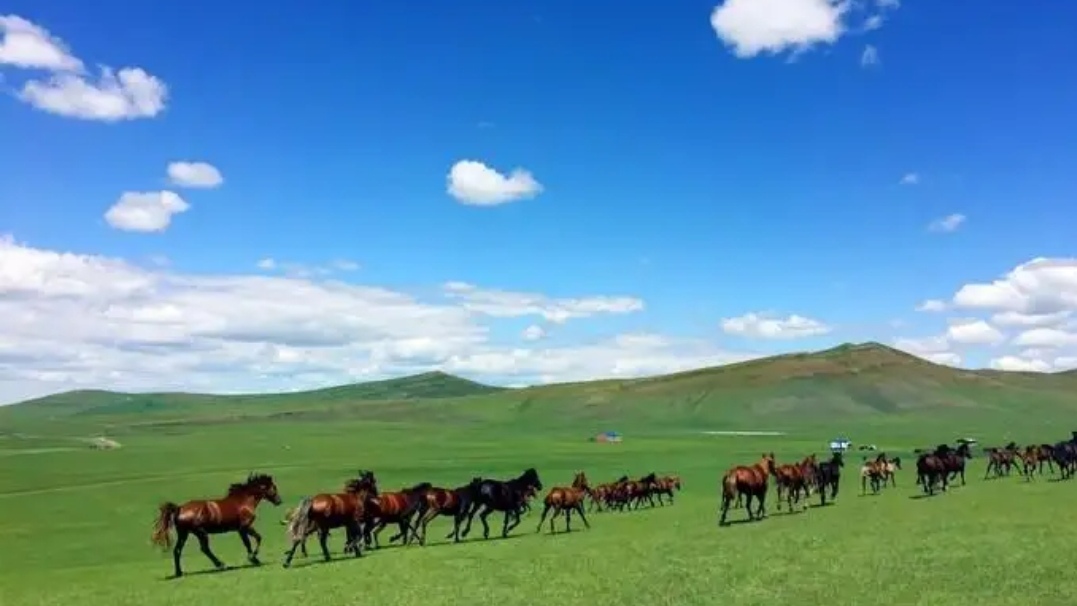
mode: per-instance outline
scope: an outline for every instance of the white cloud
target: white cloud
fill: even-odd
[[[1055,328],[1034,328],[1023,332],[1016,337],[1013,341],[1014,345],[1025,347],[1044,348],[1055,348],[1071,346],[1077,346],[1077,333],[1075,333]]]
[[[167,167],[167,172],[170,182],[178,187],[199,188],[215,188],[221,185],[224,180],[222,175],[216,167],[206,162],[177,161],[169,163]]]
[[[117,70],[104,66],[99,67],[100,74],[94,78],[86,69],[83,61],[74,55],[63,41],[40,26],[20,17],[9,15],[0,18],[0,31],[4,36],[0,48],[0,63],[26,69],[37,69],[49,71],[49,75],[43,79],[35,78],[27,80],[17,94],[19,99],[40,110],[67,117],[108,122],[153,117],[165,109],[168,93],[167,86],[160,79],[137,67],[125,67]]]
[[[953,297],[953,302],[957,307],[1036,315],[1063,313],[1077,310],[1077,258],[1037,258],[1020,265],[1001,278],[989,283],[973,283],[962,286]]]
[[[916,308],[916,311],[932,313],[945,311],[947,308],[946,302],[936,299],[928,299],[919,304]]]
[[[114,205],[107,210],[104,216],[110,226],[124,231],[147,232],[161,232],[168,228],[174,215],[187,211],[190,205],[177,194],[170,191],[157,191],[155,192],[125,192]]]
[[[900,184],[905,185],[916,185],[920,183],[920,175],[915,172],[911,172],[904,174],[900,181]]]
[[[1007,371],[1036,372],[1048,372],[1052,370],[1052,366],[1048,363],[1042,360],[1036,359],[1028,359],[1016,356],[1009,355],[996,358],[991,360],[990,365],[992,369]]]
[[[798,315],[790,315],[784,318],[774,317],[767,314],[748,313],[738,317],[728,318],[721,320],[721,328],[726,333],[744,337],[767,339],[796,339],[826,334],[831,331],[830,327],[817,320]]]
[[[492,206],[519,200],[534,198],[543,191],[543,186],[526,170],[520,168],[514,169],[507,177],[481,162],[472,160],[460,160],[452,166],[447,177],[447,193],[464,204],[483,206]]]
[[[66,44],[45,29],[25,19],[15,15],[0,16],[0,65],[8,65],[25,69],[39,69],[59,71],[78,71],[83,69],[82,61],[72,55]]]
[[[1065,323],[1070,317],[1072,312],[1068,310],[1054,313],[1042,314],[1026,314],[1018,312],[1008,311],[995,314],[991,317],[991,322],[999,326],[1016,327],[1047,327],[1054,326]]]
[[[280,261],[270,257],[260,259],[255,266],[264,271],[278,271],[290,277],[302,278],[323,277],[339,272],[353,272],[361,268],[360,263],[347,259],[335,259],[323,265],[313,265],[301,263]]]
[[[878,50],[875,46],[869,44],[865,46],[861,54],[860,61],[860,65],[863,67],[868,67],[878,65],[880,61]]]
[[[950,366],[961,366],[962,358],[958,353],[951,351],[951,344],[946,336],[930,336],[918,338],[896,338],[893,343],[894,347],[901,350],[934,363]]]
[[[955,213],[934,220],[928,225],[927,230],[934,232],[947,233],[955,231],[966,222],[967,217],[963,214]]]
[[[726,0],[713,9],[710,19],[711,26],[718,37],[739,58],[752,58],[762,53],[779,54],[786,51],[803,52],[818,44],[831,44],[837,41],[846,30],[842,20],[851,6],[848,2],[841,0]]]
[[[977,319],[958,319],[951,321],[946,334],[948,340],[955,343],[970,345],[995,345],[1005,340],[1005,336],[1000,331],[983,320]]]
[[[442,286],[447,297],[460,301],[463,308],[478,314],[501,318],[539,316],[550,322],[563,323],[571,319],[606,314],[623,314],[636,312],[644,310],[644,302],[639,298],[623,296],[595,296],[576,298],[554,298],[538,293],[518,292],[495,289],[485,289],[463,282],[449,282]]]
[[[529,341],[535,341],[540,340],[546,337],[546,332],[540,325],[530,325],[521,333],[522,339]]]
[[[61,390],[92,387],[133,390],[274,391],[307,388],[440,369],[495,383],[529,383],[654,374],[748,359],[752,354],[725,351],[710,341],[672,338],[653,334],[624,335],[558,347],[520,348],[518,341],[495,341],[487,323],[497,319],[468,307],[468,301],[441,297],[428,300],[385,288],[350,284],[323,278],[307,279],[280,276],[185,274],[150,265],[143,267],[118,259],[37,249],[5,237],[0,246],[0,401]],[[490,310],[502,315],[533,315],[556,318],[573,317],[642,306],[636,299],[609,297],[561,298],[512,294]],[[506,293],[471,287],[470,292]]]

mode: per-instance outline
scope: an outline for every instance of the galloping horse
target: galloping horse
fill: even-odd
[[[287,552],[283,566],[289,567],[297,549],[301,546],[305,549],[305,540],[311,534],[317,532],[324,560],[328,562],[331,558],[328,548],[327,541],[331,529],[343,527],[346,531],[346,542],[344,552],[353,552],[355,557],[361,557],[360,539],[363,535],[362,523],[364,519],[367,499],[377,494],[377,483],[373,473],[369,471],[360,471],[359,477],[346,483],[343,492],[333,494],[323,493],[303,498],[295,509],[288,524],[287,534],[292,546]]]
[[[872,461],[868,461],[865,456],[860,472],[862,489],[861,495],[866,494],[868,483],[870,483],[873,494],[878,494],[880,490],[885,483],[887,471],[887,459],[885,453],[881,453]]]
[[[950,470],[948,466],[949,457],[953,454],[953,449],[945,444],[941,444],[932,451],[926,451],[919,449],[914,451],[918,456],[916,464],[917,472],[917,484],[921,485],[925,493],[929,495],[934,495],[937,485],[941,483],[941,488],[944,492],[948,490]]]
[[[412,535],[418,536],[411,520],[425,503],[426,492],[433,487],[429,482],[423,482],[412,487],[393,492],[380,493],[367,502],[366,520],[373,523],[365,525],[364,531],[365,541],[369,548],[372,538],[375,546],[380,547],[378,536],[383,529],[390,523],[397,523],[400,533],[389,538],[390,542],[403,538],[405,544],[409,544]]]
[[[740,494],[746,495],[747,499],[745,505],[749,520],[761,519],[765,514],[765,503],[769,476],[774,473],[774,453],[766,453],[761,456],[760,461],[751,466],[737,466],[727,471],[722,480],[722,489],[721,510],[719,522],[720,527],[725,525],[729,508],[735,498]],[[753,515],[752,504],[753,497],[759,502],[757,510]]]
[[[555,487],[551,489],[544,499],[544,508],[536,532],[540,532],[548,514],[553,509],[553,515],[549,518],[550,528],[550,533],[554,534],[554,521],[560,515],[564,515],[566,522],[566,532],[571,532],[570,523],[572,512],[576,512],[580,517],[586,527],[590,527],[584,512],[584,497],[590,493],[589,483],[584,472],[580,471],[576,473],[571,487]]]
[[[155,522],[151,542],[167,549],[171,544],[171,531],[175,528],[176,540],[173,550],[174,569],[175,577],[182,577],[181,558],[182,552],[189,535],[194,534],[199,543],[201,551],[219,570],[225,566],[210,549],[209,535],[233,532],[238,533],[247,552],[248,560],[255,565],[259,565],[258,553],[262,540],[261,535],[252,527],[256,517],[256,509],[262,500],[267,500],[275,506],[282,502],[272,476],[261,474],[250,474],[246,481],[229,486],[226,496],[220,499],[192,500],[179,505],[169,502],[162,504]],[[250,538],[256,540],[253,549]]]
[[[420,507],[420,512],[415,527],[417,533],[421,528],[421,533],[418,538],[420,545],[425,545],[427,526],[431,520],[439,515],[453,515],[453,529],[445,538],[453,538],[454,542],[460,542],[461,524],[467,516],[478,495],[478,486],[482,483],[482,478],[476,477],[467,485],[451,489],[433,487],[426,491],[425,498],[425,504]]]
[[[831,460],[817,464],[815,472],[817,490],[820,497],[820,505],[826,505],[827,497],[827,488],[830,487],[830,497],[831,501],[835,500],[839,491],[840,477],[840,470],[844,465],[843,455],[841,451],[834,451]]]
[[[814,468],[815,458],[812,454],[799,463],[776,465],[774,470],[776,491],[776,507],[780,512],[783,493],[790,513],[793,509],[794,499],[799,505],[801,497],[801,492],[809,490],[808,471]],[[806,501],[803,509],[807,508]]]
[[[472,522],[477,512],[483,527],[484,538],[489,538],[488,516],[496,510],[504,513],[502,537],[507,537],[509,532],[520,523],[521,509],[529,489],[542,490],[542,484],[535,468],[528,468],[519,477],[506,481],[484,479],[479,483],[476,498],[468,517],[468,523],[461,536],[466,538],[469,534]],[[513,521],[510,525],[510,517]]]

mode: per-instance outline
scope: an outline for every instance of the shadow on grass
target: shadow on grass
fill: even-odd
[[[160,580],[167,581],[172,581],[183,578],[220,574],[247,569],[259,568],[265,565],[263,561],[262,564],[251,564],[249,563],[241,565],[226,565],[220,568],[210,568],[193,571],[185,571],[181,577],[173,575],[167,576]]]

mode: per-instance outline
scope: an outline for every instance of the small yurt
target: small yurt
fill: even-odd
[[[597,434],[590,439],[595,442],[610,443],[617,443],[622,441],[622,437],[621,434],[615,431],[608,431]]]
[[[845,452],[852,445],[851,441],[844,437],[837,437],[839,438],[832,439],[829,443],[829,447],[832,452]]]

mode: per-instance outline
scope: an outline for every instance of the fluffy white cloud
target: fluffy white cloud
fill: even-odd
[[[947,233],[955,231],[966,222],[967,218],[964,214],[955,213],[934,220],[928,225],[927,229],[932,232]]]
[[[951,344],[946,336],[932,336],[919,338],[898,338],[893,343],[894,347],[901,350],[934,363],[951,366],[959,366],[962,362],[962,358],[958,353],[951,351]]]
[[[946,310],[947,306],[946,302],[936,299],[929,299],[924,301],[916,307],[916,311],[933,313],[934,312],[941,312]]]
[[[1013,344],[1017,346],[1039,348],[1058,348],[1072,346],[1077,346],[1077,333],[1067,331],[1054,328],[1034,328],[1023,332],[1014,339]]]
[[[1073,313],[1069,310],[1054,313],[1040,314],[1026,314],[1018,312],[1008,311],[995,314],[991,316],[991,322],[999,326],[1016,327],[1046,327],[1055,326],[1065,323]]]
[[[224,180],[222,175],[216,167],[206,162],[198,162],[178,161],[169,163],[167,167],[167,172],[170,182],[178,187],[199,188],[215,188],[221,185]]]
[[[788,50],[804,51],[818,44],[831,44],[837,41],[845,31],[843,20],[851,5],[843,0],[726,0],[713,9],[710,19],[711,26],[720,40],[729,47],[738,58],[751,58],[761,53],[778,54]]]
[[[168,228],[174,215],[182,213],[189,209],[189,204],[176,193],[169,191],[158,191],[154,192],[125,192],[114,205],[107,210],[104,216],[110,226],[124,231],[147,232],[161,232]]]
[[[516,292],[494,289],[481,289],[474,285],[462,282],[448,282],[443,287],[447,297],[460,301],[463,307],[475,313],[501,318],[539,316],[550,322],[563,323],[571,319],[588,317],[603,314],[624,314],[644,310],[644,302],[639,298],[623,296],[596,296],[576,298],[553,298],[537,293]]]
[[[515,169],[507,176],[481,162],[472,160],[460,160],[452,166],[447,177],[447,192],[462,203],[481,206],[491,206],[535,197],[543,191],[543,186],[526,170],[519,168]]]
[[[953,297],[953,303],[958,307],[1035,315],[1057,314],[1077,310],[1077,258],[1037,258],[1018,266],[1003,277],[990,283],[975,283],[962,286]]]
[[[919,174],[915,172],[909,172],[902,176],[899,184],[906,185],[914,185],[919,184],[920,180]]]
[[[127,67],[117,70],[102,65],[96,77],[89,73],[82,60],[73,55],[65,43],[42,27],[18,16],[9,15],[0,18],[0,31],[4,37],[0,45],[0,63],[26,69],[48,70],[50,74],[43,79],[35,78],[26,81],[17,93],[18,98],[40,110],[67,117],[108,122],[153,117],[165,109],[168,91],[164,82],[139,67]]]
[[[546,332],[540,325],[531,325],[524,329],[521,334],[522,338],[528,341],[533,341],[540,340],[546,337]]]
[[[996,328],[981,319],[957,319],[951,321],[946,333],[947,339],[955,343],[970,345],[995,345],[1005,340],[1005,336]]]
[[[1008,355],[997,358],[991,360],[990,367],[997,370],[1027,372],[1048,372],[1053,369],[1051,365],[1043,360],[1022,358],[1017,356]]]
[[[861,54],[860,61],[860,65],[863,67],[868,67],[878,65],[880,61],[878,50],[875,46],[869,44],[865,46]]]
[[[324,278],[308,279],[281,276],[183,274],[152,265],[143,267],[118,259],[37,249],[4,237],[0,247],[0,401],[72,388],[157,389],[231,391],[299,389],[439,369],[500,383],[528,383],[653,374],[749,359],[753,355],[725,351],[708,341],[635,334],[558,347],[520,348],[517,342],[500,343],[492,339],[488,322],[492,315],[568,318],[643,306],[638,300],[614,297],[557,298],[468,287],[467,294],[499,293],[485,310],[475,310],[468,300],[441,296],[427,300],[385,288],[357,285]]]
[[[59,71],[78,71],[83,69],[83,62],[72,55],[66,44],[45,29],[25,19],[15,15],[0,16],[0,65],[7,65],[27,69],[39,69]]]
[[[796,339],[826,334],[831,331],[830,327],[817,320],[798,315],[790,315],[784,318],[757,313],[748,313],[738,317],[728,318],[721,320],[721,328],[726,333],[744,337],[766,339]]]

